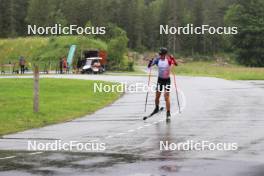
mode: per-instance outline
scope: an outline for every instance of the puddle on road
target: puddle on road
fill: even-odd
[[[16,152],[10,151],[1,151],[0,149],[0,158],[2,158],[14,155],[15,153]]]
[[[50,176],[54,175],[58,176],[63,175],[94,175],[101,176],[105,175],[114,176],[121,176],[125,175],[132,176],[159,176],[164,175],[168,176],[178,174],[182,176],[191,176],[195,175],[197,176],[214,175],[218,174],[219,176],[226,175],[233,176],[242,173],[246,173],[250,171],[254,172],[252,168],[256,167],[256,163],[236,161],[227,161],[212,159],[182,159],[148,158],[131,154],[116,154],[94,153],[55,152],[47,152],[37,155],[31,155],[27,152],[16,152],[16,158],[5,160],[0,160],[0,173],[8,176],[17,175],[27,176],[30,175],[37,175]],[[0,152],[3,155],[14,153],[6,151],[6,152]],[[258,169],[258,172],[262,172],[263,170]]]
[[[59,173],[58,171],[62,169],[62,168],[71,171],[76,170],[80,172],[85,171],[85,172],[89,171],[91,172],[98,169],[103,168],[107,168],[117,164],[129,163],[138,161],[141,158],[128,154],[111,154],[89,153],[85,153],[63,152],[47,152],[37,155],[31,155],[27,152],[22,152],[16,153],[8,151],[2,152],[0,154],[5,157],[7,156],[14,155],[17,157],[15,158],[3,160],[0,160],[0,172],[7,172],[18,171],[31,174],[50,175],[55,175]]]

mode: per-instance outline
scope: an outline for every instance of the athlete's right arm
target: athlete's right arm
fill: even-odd
[[[152,67],[152,66],[157,64],[157,59],[152,58],[149,62],[148,64],[148,68]]]

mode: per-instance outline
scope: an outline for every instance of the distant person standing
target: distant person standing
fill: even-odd
[[[60,58],[59,61],[59,70],[60,74],[63,74],[63,58]]]
[[[23,74],[24,74],[25,70],[26,61],[24,57],[22,56],[21,55],[19,59],[20,73]]]
[[[77,61],[77,73],[79,74],[82,67],[82,61],[80,57],[79,57]]]
[[[64,73],[68,73],[67,72],[68,65],[66,57],[64,55],[63,60],[63,67]]]

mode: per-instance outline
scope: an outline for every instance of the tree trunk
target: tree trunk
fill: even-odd
[[[39,112],[39,67],[36,65],[34,65],[34,93],[33,108],[34,112],[37,113]]]

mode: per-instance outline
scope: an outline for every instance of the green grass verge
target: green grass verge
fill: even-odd
[[[0,131],[0,135],[16,132],[32,128],[40,127],[51,124],[63,122],[91,113],[111,103],[120,97],[120,93],[93,93],[93,83],[98,81],[72,80],[60,79],[40,79],[40,113],[33,113],[33,79],[0,79]],[[111,82],[106,84],[112,84]]]
[[[148,74],[142,70],[147,68],[143,66],[144,67],[140,66],[134,66],[134,71],[108,71],[104,74],[109,75],[113,75],[128,76],[145,76]]]
[[[176,69],[176,73],[179,75],[194,76],[201,76],[214,77],[232,80],[264,80],[264,68],[252,68],[235,65],[220,65],[216,63],[212,62],[190,62],[188,63],[179,65]]]

